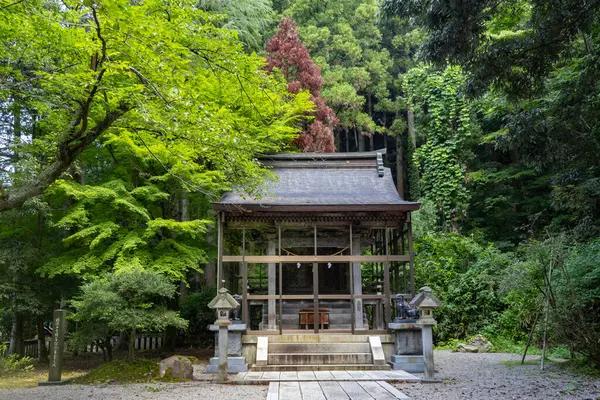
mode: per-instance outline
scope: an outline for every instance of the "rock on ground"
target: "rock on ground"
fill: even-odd
[[[414,400],[502,400],[565,399],[600,400],[600,379],[591,379],[581,375],[565,372],[557,364],[546,364],[545,371],[540,371],[539,362],[533,364],[534,360],[539,360],[539,356],[529,356],[525,365],[519,365],[521,356],[517,354],[493,353],[455,353],[448,351],[435,351],[434,356],[436,371],[436,378],[442,379],[443,383],[425,384],[395,384],[396,387]],[[509,365],[502,362],[509,361]]]
[[[161,360],[159,364],[159,374],[161,378],[165,376],[168,372],[172,378],[178,378],[184,380],[190,380],[193,378],[193,374],[194,370],[191,361],[187,357],[174,355],[168,358]]]

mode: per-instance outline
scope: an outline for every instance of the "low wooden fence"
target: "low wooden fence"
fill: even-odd
[[[39,340],[35,339],[24,340],[24,352],[26,357],[37,358],[39,353],[39,346],[38,341]],[[6,343],[2,343],[6,348],[3,355],[5,358],[8,354],[9,342],[4,342]]]
[[[161,348],[163,343],[163,339],[162,335],[158,334],[144,334],[146,335],[136,336],[134,347],[137,350],[153,350]],[[89,345],[86,350],[93,353],[102,352],[101,348],[95,345]],[[118,343],[119,337],[115,336],[110,340],[113,347]]]
[[[134,348],[137,350],[155,350],[161,348],[163,343],[163,338],[161,334],[144,334],[136,337]],[[25,355],[26,357],[37,358],[39,354],[39,345],[37,339],[24,340]],[[95,345],[89,345],[86,350],[87,352],[96,353],[101,353],[102,349]],[[114,347],[119,340],[119,336],[115,336],[110,340]],[[3,355],[7,357],[8,353],[9,342],[2,343],[7,347]]]

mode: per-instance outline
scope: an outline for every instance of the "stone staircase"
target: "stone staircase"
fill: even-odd
[[[346,330],[351,330],[351,305],[350,301],[319,300],[319,308],[329,308],[329,329]],[[284,330],[295,330],[300,329],[299,322],[299,310],[305,308],[313,308],[313,301],[299,301],[283,301],[282,314],[282,322]],[[268,323],[266,311],[263,317],[263,326],[267,327]]]
[[[262,347],[267,339],[268,341],[267,349],[261,349],[260,340],[257,350],[257,363],[251,367],[251,371],[305,371],[328,370],[390,370],[389,365],[385,362],[380,337],[363,335],[327,334],[321,333],[319,334],[275,335],[264,338]],[[262,362],[258,354],[263,354]]]

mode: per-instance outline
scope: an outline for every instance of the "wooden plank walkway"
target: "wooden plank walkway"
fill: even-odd
[[[411,400],[407,396],[402,393],[385,381],[365,381],[361,380],[355,381],[342,380],[338,381],[285,381],[271,382],[268,389],[267,400]]]
[[[416,382],[420,382],[421,378],[400,370],[378,371],[355,371],[350,370],[346,371],[285,371],[279,372],[275,371],[263,372],[244,372],[238,373],[234,379],[234,383],[245,384],[273,382],[286,382],[339,381],[349,381],[353,382],[372,381]]]

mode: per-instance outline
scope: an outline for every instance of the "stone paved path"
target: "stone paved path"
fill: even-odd
[[[399,399],[404,400],[409,400],[409,398],[398,390],[385,381],[372,381],[361,380],[353,381],[341,380],[339,381],[333,380],[327,381],[289,381],[271,382],[268,389],[267,400],[395,400]]]
[[[384,370],[378,371],[356,371],[349,370],[345,371],[285,371],[281,372],[277,371],[267,372],[248,372],[238,373],[233,382],[242,384],[251,383],[280,382],[327,381],[351,381],[355,382],[364,381],[381,381],[408,382],[421,382],[420,378],[404,371],[388,371]]]

